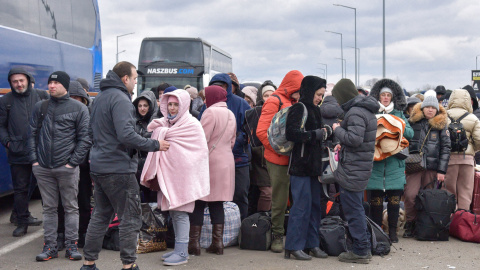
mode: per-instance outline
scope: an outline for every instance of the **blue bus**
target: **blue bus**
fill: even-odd
[[[99,91],[99,84],[102,77],[102,50],[100,20],[97,0],[22,0],[18,1],[6,0],[0,0],[0,96],[11,90],[7,77],[10,69],[14,67],[23,67],[35,77],[35,88],[47,90],[47,83],[49,74],[57,70],[65,71],[70,75],[72,80],[83,78],[87,80],[90,87],[89,91],[94,93]],[[0,145],[0,196],[13,192],[12,187],[10,172],[4,147]]]
[[[207,86],[210,80],[215,74],[232,72],[232,57],[226,52],[206,41],[200,38],[162,37],[149,37],[143,39],[140,50],[138,67],[137,94],[145,90],[149,90],[165,82],[177,87],[183,89],[185,85],[190,85],[200,90]]]

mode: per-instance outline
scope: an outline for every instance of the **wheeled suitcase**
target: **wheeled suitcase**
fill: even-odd
[[[475,214],[480,214],[480,172],[475,172],[474,183],[473,194],[471,206],[471,211]]]

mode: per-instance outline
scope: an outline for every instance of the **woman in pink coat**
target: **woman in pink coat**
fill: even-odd
[[[213,227],[212,232],[212,244],[205,250],[210,253],[223,254],[224,211],[223,206],[223,201],[232,201],[234,193],[235,183],[235,168],[234,157],[232,151],[235,143],[236,133],[236,122],[234,114],[228,109],[226,104],[227,96],[226,90],[216,84],[205,88],[206,104],[207,108],[204,112],[200,122],[204,130],[209,150],[210,193],[211,194],[195,202],[195,208],[192,214],[190,214],[190,233],[188,249],[189,254],[200,255],[200,235],[203,223],[204,209],[207,203],[209,206],[210,214]]]

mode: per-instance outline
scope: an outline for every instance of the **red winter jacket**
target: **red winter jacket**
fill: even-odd
[[[267,135],[267,131],[275,114],[279,111],[279,107],[280,103],[277,97],[272,96],[263,104],[261,115],[258,122],[256,135],[265,147],[265,151],[264,156],[266,160],[274,164],[281,165],[288,165],[289,161],[289,157],[284,155],[277,154],[270,145]],[[293,101],[291,95],[296,92],[299,91],[301,83],[304,77],[300,71],[296,70],[292,70],[286,74],[279,87],[273,94],[279,96],[283,104],[280,109],[282,109],[291,106]]]

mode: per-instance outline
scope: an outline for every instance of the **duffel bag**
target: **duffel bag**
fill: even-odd
[[[456,203],[455,196],[451,193],[445,190],[437,189],[425,189],[429,185],[437,185],[436,181],[433,181],[421,189],[415,199],[415,207],[417,211],[416,229],[415,230],[416,239],[430,241],[448,241],[449,237],[450,216],[454,211],[456,207]]]
[[[224,232],[223,239],[224,247],[232,246],[238,244],[238,236],[241,224],[239,208],[235,203],[231,202],[224,202],[223,204],[225,220],[224,221]],[[209,209],[208,206],[204,209],[204,220],[201,232],[200,243],[201,248],[208,248],[212,241],[212,227]]]
[[[343,252],[347,251],[347,241],[348,229],[346,221],[342,220],[340,216],[327,216],[321,220],[321,225],[319,229],[320,247],[325,252],[330,256],[338,256]]]
[[[450,228],[450,235],[455,237],[463,241],[470,242],[480,243],[480,217],[475,214],[470,212],[463,209],[458,209],[454,214],[451,221]]]
[[[242,221],[238,238],[240,249],[256,250],[260,250],[264,251],[269,249],[271,244],[271,215],[266,212],[260,212],[252,215],[246,218]]]

